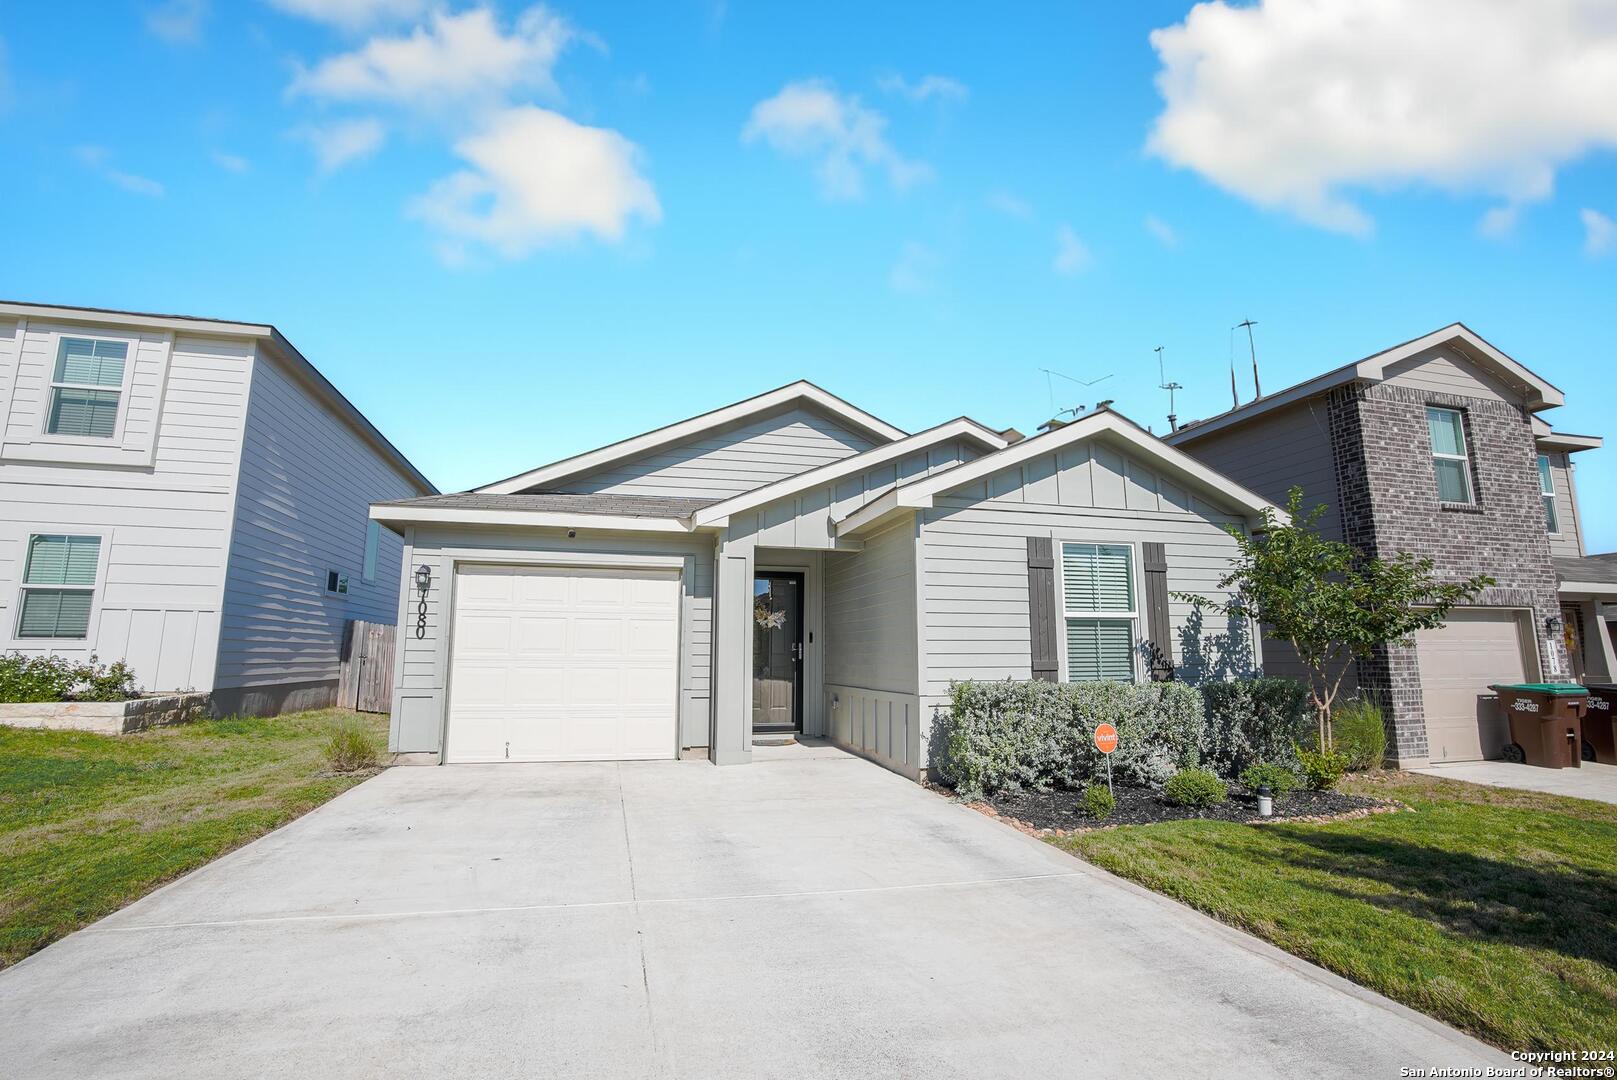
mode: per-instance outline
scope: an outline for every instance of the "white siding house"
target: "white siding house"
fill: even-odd
[[[127,661],[145,691],[212,690],[217,711],[262,713],[333,702],[339,653],[347,620],[391,622],[396,612],[401,546],[397,537],[366,522],[369,502],[433,493],[432,485],[270,325],[0,302],[0,650]],[[341,592],[326,589],[333,571]]]

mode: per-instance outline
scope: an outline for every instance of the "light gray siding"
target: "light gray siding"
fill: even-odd
[[[228,708],[254,712],[329,705],[334,699],[343,632],[347,621],[394,622],[403,542],[391,531],[381,530],[375,576],[369,583],[362,578],[369,503],[421,495],[417,487],[330,410],[268,352],[260,349],[254,366],[238,486],[218,650],[217,695]],[[330,569],[349,576],[346,596],[325,591]]]
[[[1549,460],[1551,476],[1555,487],[1558,531],[1549,535],[1551,554],[1555,557],[1582,557],[1585,553],[1582,540],[1581,525],[1576,498],[1575,474],[1570,455],[1563,452],[1546,453]]]
[[[753,420],[725,431],[711,432],[686,442],[668,446],[599,471],[570,478],[552,485],[555,490],[640,495],[660,495],[723,499],[844,458],[874,446],[868,438],[850,430],[815,409],[794,408],[775,415]]]
[[[127,661],[146,690],[207,689],[213,685],[225,561],[251,368],[251,347],[240,341],[49,322],[0,323],[0,402],[7,439],[0,469],[0,649]],[[137,339],[123,434],[103,446],[62,444],[36,438],[43,432],[41,406],[58,334]],[[103,561],[87,638],[81,641],[13,638],[24,548],[28,535],[60,532],[101,535]]]
[[[927,713],[947,705],[948,682],[957,679],[1028,679],[1032,675],[1026,538],[1049,535],[1059,551],[1062,541],[1132,544],[1137,579],[1141,566],[1140,543],[1153,540],[1165,544],[1169,590],[1222,598],[1216,586],[1237,548],[1225,525],[1246,525],[1240,514],[1217,507],[1169,481],[1118,449],[1092,441],[1047,454],[935,499],[935,506],[921,512],[921,705]],[[1250,674],[1254,667],[1254,646],[1246,623],[1208,611],[1202,616],[1185,600],[1170,600],[1170,640],[1178,677],[1191,682]],[[1149,633],[1142,611],[1137,637]]]
[[[1383,379],[1390,384],[1435,393],[1521,404],[1524,399],[1520,393],[1512,391],[1497,379],[1445,347],[1437,347],[1386,368]]]
[[[712,616],[714,544],[711,536],[651,535],[588,533],[569,539],[564,529],[506,529],[446,526],[416,526],[407,532],[405,557],[408,567],[429,566],[433,579],[426,596],[426,619],[417,632],[421,593],[412,587],[399,597],[400,647],[397,651],[390,749],[397,752],[440,753],[447,702],[453,574],[457,559],[532,564],[574,564],[598,555],[621,561],[640,556],[676,556],[683,559],[680,629],[680,739],[682,749],[707,746],[712,668]]]
[[[1177,444],[1179,448],[1278,506],[1285,506],[1291,486],[1301,486],[1307,507],[1323,504],[1328,508],[1320,521],[1322,533],[1337,540],[1343,538],[1339,491],[1325,399],[1317,398],[1274,410],[1239,425]]]

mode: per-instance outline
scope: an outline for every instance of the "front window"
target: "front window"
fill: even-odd
[[[1559,534],[1555,488],[1548,455],[1538,455],[1537,464],[1542,498],[1546,519],[1547,531],[1552,534]]]
[[[1453,409],[1428,407],[1427,414],[1439,499],[1446,503],[1469,504],[1475,501],[1462,413]]]
[[[50,390],[50,399],[46,422],[46,434],[110,439],[115,435],[128,351],[128,342],[96,339],[64,337],[61,341]]]
[[[1131,546],[1069,543],[1062,545],[1062,596],[1066,633],[1067,681],[1135,680],[1135,624],[1137,619]]]
[[[99,564],[101,538],[96,536],[34,535],[28,541],[17,629],[17,638],[83,638],[87,636]]]

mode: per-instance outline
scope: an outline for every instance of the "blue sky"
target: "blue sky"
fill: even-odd
[[[1366,6],[1304,0],[1248,6],[1160,4],[1030,6],[1018,11],[839,3],[479,7],[414,0],[158,1],[102,4],[93,20],[64,5],[0,5],[0,218],[6,234],[0,294],[8,298],[273,321],[446,491],[478,484],[805,376],[912,431],[962,413],[1029,431],[1052,412],[1045,367],[1100,384],[1056,383],[1057,407],[1110,398],[1139,422],[1165,427],[1153,348],[1162,345],[1187,418],[1227,407],[1230,326],[1252,317],[1268,390],[1460,319],[1567,392],[1557,428],[1605,435],[1617,329],[1617,89],[1617,18],[1576,0],[1511,11],[1447,0]],[[1617,449],[1581,454],[1579,482],[1591,549],[1617,549]]]

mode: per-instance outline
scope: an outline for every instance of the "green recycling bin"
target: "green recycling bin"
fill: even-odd
[[[1583,741],[1583,759],[1608,764],[1617,764],[1617,684],[1585,684],[1590,694],[1582,723]]]
[[[1512,743],[1504,749],[1505,760],[1550,768],[1580,768],[1582,757],[1581,723],[1590,692],[1581,686],[1558,683],[1532,684],[1496,684],[1489,687],[1499,695],[1500,704],[1509,721]]]

